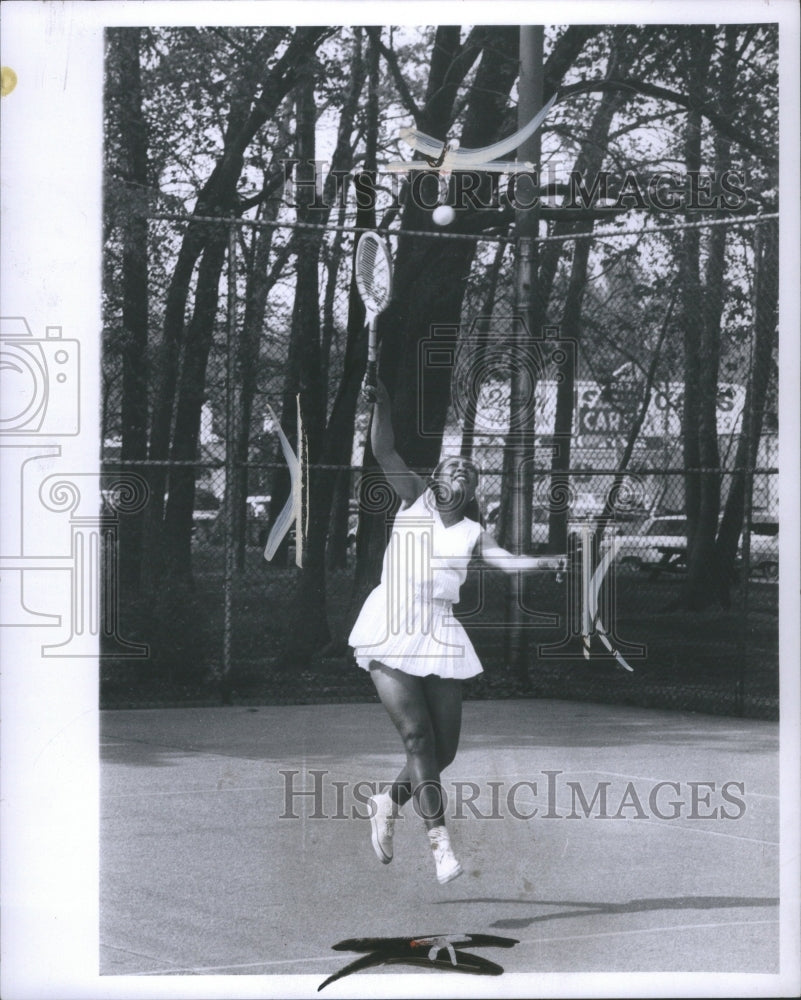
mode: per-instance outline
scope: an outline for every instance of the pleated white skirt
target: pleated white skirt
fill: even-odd
[[[451,603],[443,600],[418,598],[407,602],[390,601],[388,588],[380,585],[369,594],[348,638],[359,666],[367,670],[373,660],[415,676],[436,675],[445,678],[464,679],[483,673],[483,668],[465,629],[453,614]]]

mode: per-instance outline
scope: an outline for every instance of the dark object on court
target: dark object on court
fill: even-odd
[[[318,992],[334,981],[361,970],[388,964],[400,964],[429,967],[444,971],[452,971],[480,975],[501,975],[504,971],[503,967],[485,958],[460,950],[457,946],[510,948],[520,942],[516,939],[494,935],[459,933],[410,937],[362,938],[347,939],[332,946],[333,950],[362,952],[366,953],[326,979],[318,988]]]

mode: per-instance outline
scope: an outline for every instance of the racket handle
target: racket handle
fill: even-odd
[[[371,404],[377,402],[377,362],[374,360],[369,360],[367,364],[364,378],[362,386],[362,394],[365,401]]]

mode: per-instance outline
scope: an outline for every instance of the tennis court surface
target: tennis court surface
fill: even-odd
[[[398,737],[379,704],[107,711],[101,717],[101,973],[107,975],[308,975],[308,993],[358,955],[331,950],[343,938],[472,934],[502,935],[517,940],[515,947],[473,949],[511,973],[648,972],[779,973],[779,818],[778,723],[556,701],[465,702],[461,752],[443,777],[449,826],[465,875],[444,887],[437,884],[421,820],[408,805],[396,831],[394,863],[383,867],[373,854],[363,800],[374,782],[391,780],[403,760]],[[466,996],[478,987],[499,989],[502,982],[423,970],[433,983]],[[331,984],[322,995],[347,996],[363,986],[353,977]],[[386,975],[421,971],[388,965],[373,971]]]

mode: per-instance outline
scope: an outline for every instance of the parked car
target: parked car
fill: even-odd
[[[663,515],[647,519],[638,532],[631,533],[625,526],[619,527],[616,536],[616,547],[620,565],[631,568],[646,569],[656,572],[683,568],[686,562],[686,549],[687,543],[686,518],[682,515]],[[751,576],[774,581],[778,579],[778,523],[774,521],[758,521],[751,524],[750,563]],[[738,549],[738,562],[742,563],[742,537]]]
[[[537,504],[532,508],[531,537],[532,548],[536,551],[548,544],[550,511],[545,505]],[[575,496],[568,513],[568,517],[570,521],[589,518],[599,515],[604,506],[593,494],[581,493]],[[488,530],[496,531],[501,506],[500,502],[493,502],[487,509],[484,519]]]
[[[267,495],[251,495],[246,498],[247,532],[247,540],[249,545],[256,545],[262,548],[265,546],[268,534],[267,526],[270,501],[271,497]]]
[[[214,492],[208,487],[201,486],[196,489],[193,516],[193,525],[192,534],[196,541],[205,542],[210,540],[221,506],[221,502]]]
[[[535,506],[532,511],[531,538],[532,546],[541,546],[548,542],[549,522],[548,509],[541,506]],[[497,502],[489,505],[484,516],[485,527],[491,532],[497,531],[501,507],[501,503]]]
[[[637,531],[632,533],[630,525],[620,525],[617,530],[615,541],[619,565],[630,568],[658,570],[663,569],[675,570],[686,563],[687,531],[687,521],[683,515],[663,515],[648,517]]]
[[[271,498],[269,495],[251,495],[246,498],[246,502],[248,510],[248,517],[256,519],[266,519]]]
[[[778,580],[779,553],[778,522],[773,520],[766,521],[755,521],[751,523],[750,536],[750,566],[752,575],[765,580],[774,581]]]

